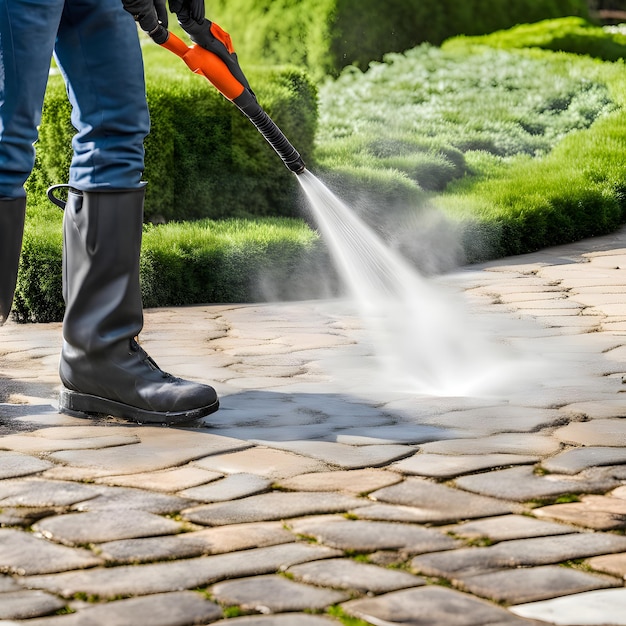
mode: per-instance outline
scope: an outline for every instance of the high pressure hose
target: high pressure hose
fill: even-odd
[[[211,26],[211,32],[215,39],[215,52],[197,44],[189,46],[178,37],[160,25],[158,29],[150,34],[155,42],[179,56],[193,72],[204,76],[229,100],[233,102],[252,123],[276,152],[289,170],[297,174],[304,173],[306,166],[301,156],[258,102],[239,66],[229,35],[213,22]]]

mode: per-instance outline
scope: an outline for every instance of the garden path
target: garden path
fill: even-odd
[[[433,397],[384,386],[366,331],[345,300],[172,308],[147,311],[142,343],[166,371],[215,384],[222,398],[222,409],[201,423],[171,429],[60,415],[55,406],[60,324],[20,325],[10,322],[0,329],[0,598],[0,623],[35,626],[227,624],[231,626],[328,626],[355,617],[369,624],[480,626],[487,624],[626,625],[626,385],[626,228],[612,235],[466,268],[435,280],[444,288],[463,293],[471,315],[526,366],[487,396]]]

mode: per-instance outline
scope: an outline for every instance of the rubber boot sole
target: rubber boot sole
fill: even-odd
[[[59,412],[84,413],[88,415],[97,415],[117,417],[134,421],[140,423],[159,424],[168,425],[194,421],[213,413],[219,409],[219,399],[210,405],[180,412],[159,412],[146,410],[107,399],[62,388],[59,397]]]

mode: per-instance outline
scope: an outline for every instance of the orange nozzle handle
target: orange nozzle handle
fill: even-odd
[[[177,36],[170,32],[166,41],[160,45],[180,57],[193,72],[205,76],[228,100],[233,100],[242,94],[245,88],[232,74],[222,59],[214,53],[198,45],[189,46]]]

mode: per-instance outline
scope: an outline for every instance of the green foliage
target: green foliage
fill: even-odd
[[[211,4],[209,18],[216,21],[231,34],[235,48],[244,67],[259,62],[269,65],[295,65],[308,68],[311,73],[320,78],[333,70],[334,64],[328,45],[336,7],[336,0],[308,0],[304,2],[297,0],[214,0]]]
[[[146,218],[154,221],[278,215],[292,216],[297,213],[298,184],[278,156],[245,116],[204,78],[190,72],[178,57],[148,41],[144,48],[146,55],[147,93],[151,116],[151,131],[146,140]],[[316,124],[316,90],[302,71],[286,67],[252,71],[248,77],[264,108],[308,162],[311,158]],[[38,150],[38,158],[31,187],[41,194],[47,184],[67,181],[71,154],[71,139],[75,131],[70,122],[70,110],[61,76],[51,76],[45,101]]]
[[[250,221],[245,220],[201,221],[192,224],[174,223],[163,226],[148,226],[145,233],[141,267],[144,303],[150,307],[210,302],[243,302],[266,299],[261,291],[264,285],[271,284],[274,297],[287,298],[290,289],[305,281],[308,271],[321,261],[323,253],[317,235],[301,221],[284,218],[267,219]]]
[[[316,125],[316,90],[301,70],[285,68],[246,71],[264,107],[326,182],[358,210],[370,206],[418,211],[425,203],[437,206],[462,234],[467,260],[472,261],[523,252],[613,230],[624,221],[626,189],[626,75],[623,62],[605,63],[567,53],[487,48],[465,38],[438,49],[425,44],[403,55],[391,54],[364,73],[351,66],[336,81],[320,84],[320,121],[313,155],[313,137]],[[303,285],[307,276],[328,272],[328,261],[318,236],[301,221],[275,219],[245,220],[248,215],[292,215],[301,206],[294,177],[245,118],[201,78],[189,73],[177,58],[147,41],[145,51],[153,131],[147,142],[148,214],[154,221],[209,216],[228,219],[146,226],[141,264],[142,288],[146,306],[268,299],[268,285],[274,298],[318,296],[290,288]],[[29,212],[14,312],[18,321],[51,321],[61,319],[61,213],[43,199],[46,186],[66,180],[70,157],[69,107],[59,77],[52,77],[46,99],[36,167],[28,182]]]
[[[419,191],[441,191],[452,181],[470,173],[479,174],[498,169],[503,161],[517,155],[545,156],[567,133],[590,126],[594,120],[614,108],[605,84],[587,78],[587,68],[562,57],[545,55],[538,57],[484,47],[474,49],[471,55],[457,49],[445,50],[424,44],[403,54],[388,54],[382,64],[373,64],[366,73],[348,67],[338,79],[321,85],[316,160],[328,180],[343,179],[344,194],[354,202],[356,189],[381,205],[417,205],[423,196]]]
[[[590,78],[605,81],[617,106],[613,111],[597,119],[590,127],[567,135],[550,153],[534,159],[527,156],[517,156],[498,167],[491,167],[489,176],[477,175],[450,185],[445,194],[435,200],[438,206],[468,227],[466,245],[469,261],[527,252],[587,237],[611,232],[621,224],[626,216],[626,166],[623,156],[626,146],[626,84],[623,64],[601,64],[563,54],[529,52],[532,56],[556,58],[576,66]]]
[[[62,235],[60,229],[45,228],[41,223],[37,229],[28,228],[25,232],[17,286],[13,306],[12,315],[17,322],[49,322],[62,320],[64,309],[61,281],[62,269],[61,243]]]
[[[259,58],[269,64],[295,64],[306,67],[315,80],[339,73],[345,66],[354,64],[364,71],[372,60],[381,60],[386,52],[401,52],[425,42],[439,44],[449,37],[460,34],[479,35],[527,22],[566,16],[589,17],[586,0],[466,0],[462,2],[450,0],[313,0],[215,0],[211,4],[211,17],[233,35],[235,46],[245,64],[257,62]]]
[[[468,49],[477,45],[485,45],[497,48],[524,48],[535,47],[555,51],[561,51],[590,56],[610,61],[626,58],[626,35],[620,32],[613,32],[595,25],[579,17],[567,17],[526,24],[522,24],[508,30],[503,30],[476,37],[461,36],[450,39],[442,44],[443,49],[460,48]]]
[[[144,306],[152,307],[214,302],[242,302],[295,297],[314,297],[322,295],[307,287],[312,283],[311,279],[328,261],[318,236],[301,220],[290,218],[266,218],[254,220],[231,219],[218,221],[202,220],[191,223],[171,223],[157,226],[145,225],[140,268]],[[62,295],[62,219],[60,210],[34,206],[30,207],[12,316],[19,322],[44,322],[61,321],[64,310]]]

